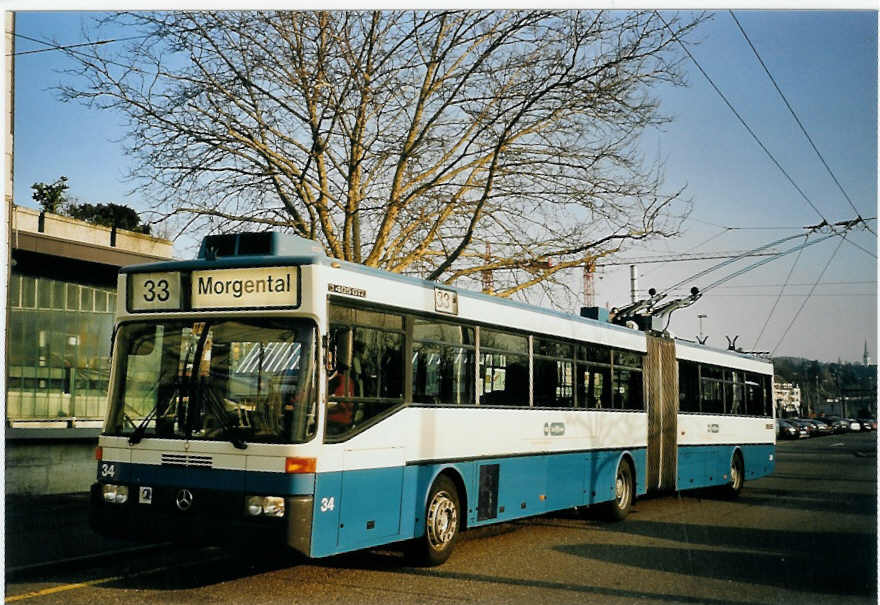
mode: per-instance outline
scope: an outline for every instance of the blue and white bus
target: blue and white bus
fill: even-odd
[[[328,258],[315,242],[273,232],[207,236],[197,259],[135,266],[121,270],[108,413],[97,451],[97,481],[92,487],[90,515],[93,527],[102,533],[138,539],[266,535],[308,556],[319,557],[406,540],[413,556],[430,565],[446,561],[461,530],[574,507],[600,506],[610,519],[624,519],[637,495],[718,485],[735,495],[745,481],[773,472],[775,445],[770,363],[749,356],[682,342],[623,327],[381,271]]]

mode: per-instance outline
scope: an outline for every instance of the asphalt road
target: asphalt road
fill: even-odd
[[[399,551],[389,548],[312,561],[265,549],[167,548],[122,553],[97,566],[94,561],[73,561],[6,579],[6,602],[91,604],[134,603],[389,603],[697,603],[733,605],[780,603],[877,603],[877,494],[876,435],[872,432],[779,443],[775,475],[746,484],[739,499],[730,502],[705,491],[640,499],[626,522],[608,525],[572,511],[466,532],[449,562],[439,568],[408,568]]]

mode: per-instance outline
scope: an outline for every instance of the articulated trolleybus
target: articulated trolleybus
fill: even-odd
[[[108,413],[97,451],[97,480],[91,491],[90,523],[101,533],[137,539],[186,537],[267,536],[313,558],[405,540],[410,554],[427,565],[445,562],[463,529],[574,507],[599,506],[611,520],[624,519],[637,495],[718,485],[735,495],[745,481],[773,471],[775,446],[770,364],[736,352],[715,350],[600,321],[539,308],[329,259],[314,242],[273,232],[207,236],[197,259],[127,267],[121,271]]]

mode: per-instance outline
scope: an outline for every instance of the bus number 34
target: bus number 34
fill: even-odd
[[[321,506],[320,508],[321,512],[333,511],[335,507],[334,496],[329,498],[321,498]]]

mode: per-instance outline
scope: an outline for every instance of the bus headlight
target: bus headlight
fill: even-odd
[[[285,503],[283,497],[265,497],[263,505],[263,513],[265,516],[276,517],[283,517],[285,510]]]
[[[284,517],[285,509],[284,497],[268,496],[249,496],[246,500],[246,513],[250,516]]]
[[[123,504],[127,502],[128,498],[128,487],[123,485],[108,484],[104,484],[102,488],[104,501],[108,503],[119,504]]]

